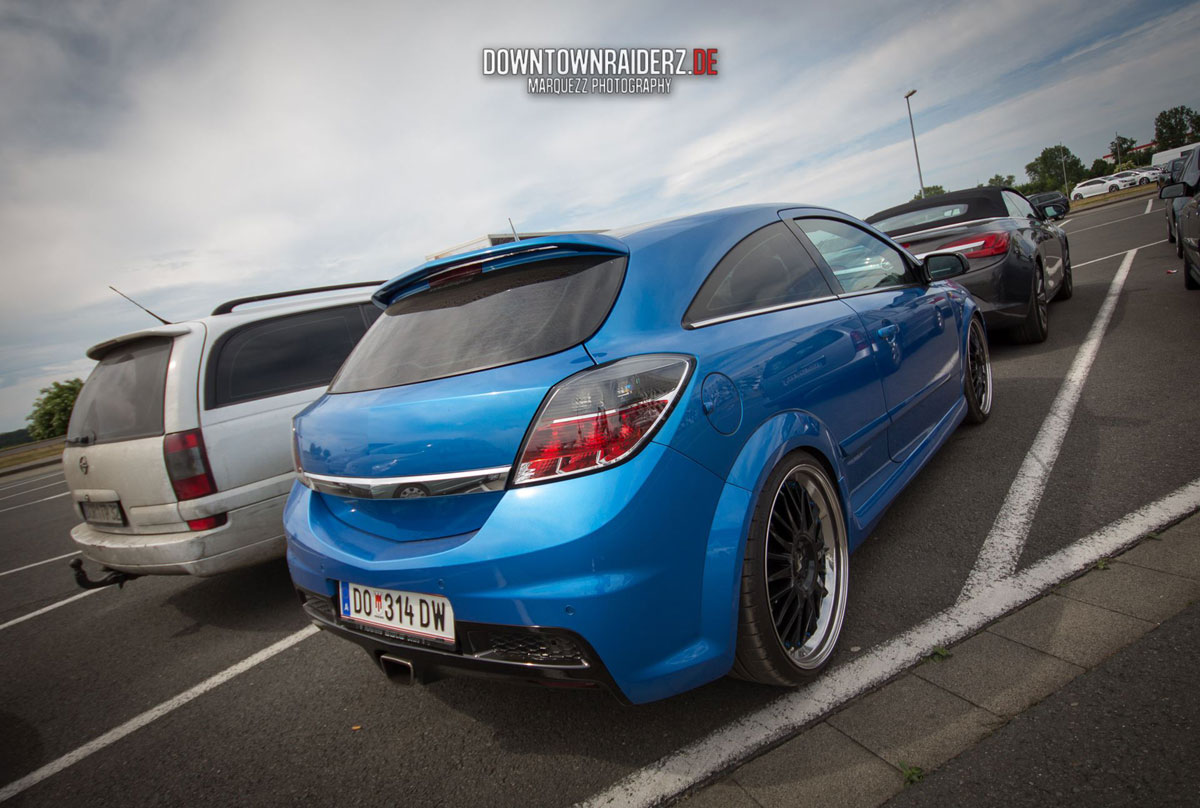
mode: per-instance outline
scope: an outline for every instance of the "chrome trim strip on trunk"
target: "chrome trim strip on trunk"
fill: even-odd
[[[381,478],[361,477],[346,477],[315,474],[302,471],[298,472],[298,478],[301,483],[315,491],[336,496],[363,499],[389,499],[470,494],[502,490],[505,485],[512,466],[504,466],[439,474]]]

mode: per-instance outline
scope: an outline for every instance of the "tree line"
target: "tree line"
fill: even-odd
[[[1133,151],[1138,142],[1133,138],[1116,133],[1109,145],[1112,162],[1098,157],[1089,167],[1066,147],[1060,144],[1044,148],[1036,159],[1024,166],[1028,182],[1017,183],[1014,175],[996,174],[979,186],[1011,187],[1026,195],[1048,191],[1061,191],[1066,195],[1073,186],[1084,180],[1105,176],[1134,167],[1149,165],[1155,153],[1186,145],[1200,139],[1200,113],[1187,106],[1177,106],[1160,112],[1155,119],[1155,147]],[[942,185],[925,186],[924,196],[928,197],[946,192]],[[922,195],[916,194],[914,200]]]

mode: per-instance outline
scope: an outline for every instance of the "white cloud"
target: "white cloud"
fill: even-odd
[[[99,15],[84,4],[57,13],[53,35],[0,21],[0,72],[18,77],[0,86],[0,105],[32,124],[0,130],[0,262],[9,285],[0,303],[0,429],[21,421],[27,389],[5,391],[6,370],[76,361],[88,344],[149,321],[105,288],[110,282],[171,319],[201,315],[221,299],[279,288],[391,275],[436,250],[507,226],[506,216],[527,229],[612,226],[730,204],[774,200],[832,204],[862,215],[910,197],[917,187],[902,93],[917,86],[914,110],[927,183],[968,186],[997,172],[1019,174],[1040,148],[1062,139],[1089,163],[1116,127],[1145,138],[1158,109],[1194,101],[1195,70],[1167,56],[1166,41],[1195,42],[1198,21],[1192,7],[1113,39],[1125,17],[1145,18],[1145,4],[1072,0],[1041,8],[1011,0],[934,5],[912,3],[882,11],[874,4],[691,7],[688,16],[647,4],[484,4],[432,8],[393,3],[266,3],[196,4],[170,14],[127,1]],[[666,98],[531,98],[520,80],[480,76],[482,47],[573,45],[670,45],[720,48],[719,78],[681,78]]]

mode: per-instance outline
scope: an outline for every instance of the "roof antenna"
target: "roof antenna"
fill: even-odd
[[[114,287],[109,284],[108,288],[115,292],[165,325],[171,324],[171,322],[154,313]]]
[[[508,217],[508,221],[510,225],[510,229],[511,229],[514,236],[514,241],[519,241],[520,239],[515,228],[511,219],[511,217]]]

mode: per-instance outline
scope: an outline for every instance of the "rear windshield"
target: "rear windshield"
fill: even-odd
[[[450,286],[435,288],[395,302],[383,313],[355,348],[329,389],[335,394],[402,385],[468,373],[549,355],[582,343],[599,328],[615,300],[624,274],[625,257],[599,261],[594,256],[543,260],[488,272]]]
[[[936,226],[947,223],[951,220],[959,220],[967,216],[970,207],[967,201],[963,201],[947,204],[942,204],[921,209],[909,211],[872,223],[877,229],[889,233],[897,230],[921,225]]]
[[[88,378],[77,399],[69,422],[67,441],[76,444],[94,444],[162,435],[164,431],[163,407],[166,372],[173,340],[165,337],[151,337],[117,345],[102,357]]]

